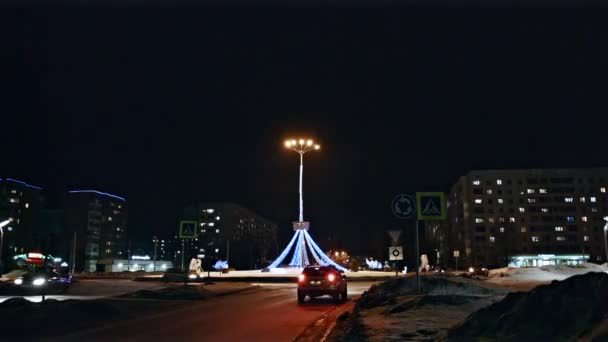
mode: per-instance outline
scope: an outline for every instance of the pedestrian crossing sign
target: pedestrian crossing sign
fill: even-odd
[[[179,234],[179,238],[184,239],[192,239],[196,237],[196,235],[197,221],[180,221]]]
[[[416,192],[417,212],[417,216],[418,220],[446,220],[446,209],[445,196],[443,192]]]

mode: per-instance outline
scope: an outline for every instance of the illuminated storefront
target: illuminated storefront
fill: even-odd
[[[537,255],[524,255],[514,256],[510,258],[509,267],[536,267],[550,265],[572,265],[570,266],[578,265],[589,260],[589,255],[584,255],[580,254],[574,255],[539,254]]]

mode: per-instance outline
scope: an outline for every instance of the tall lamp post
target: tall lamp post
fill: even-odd
[[[0,277],[3,273],[3,265],[4,267],[3,260],[3,251],[4,227],[8,225],[11,221],[13,219],[8,219],[1,222],[0,223]]]
[[[153,266],[153,270],[155,273],[157,266],[156,268],[157,262],[157,246],[159,241],[157,236],[153,236],[154,251]]]
[[[604,241],[606,257],[606,261],[608,264],[608,242],[607,238],[608,232],[608,216],[604,217],[604,219],[606,222],[605,226],[604,227]]]
[[[320,145],[316,144],[310,139],[306,140],[302,139],[297,140],[294,139],[290,140],[285,140],[285,147],[299,153],[300,157],[299,180],[299,223],[303,223],[303,199],[302,195],[303,169],[303,157],[306,153],[311,151],[320,149]]]

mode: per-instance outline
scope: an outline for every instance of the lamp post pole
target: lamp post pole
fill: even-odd
[[[314,143],[314,141],[310,139],[307,140],[303,139],[299,139],[297,140],[294,139],[290,140],[286,140],[284,144],[286,148],[288,148],[296,152],[300,155],[299,180],[299,214],[298,223],[304,223],[303,210],[303,158],[304,154],[311,151],[320,149],[320,145]]]
[[[3,262],[3,249],[4,231],[4,227],[8,225],[11,221],[10,217],[9,219],[6,220],[1,222],[0,223],[0,276],[2,276],[4,263]]]
[[[605,226],[604,227],[604,240],[606,259],[607,264],[608,262],[608,239],[607,241],[608,235],[608,216],[604,217],[604,219],[606,222]],[[583,261],[584,263],[584,260]]]

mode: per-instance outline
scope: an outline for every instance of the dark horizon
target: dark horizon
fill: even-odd
[[[266,8],[149,8],[143,13],[128,9],[9,9],[0,15],[13,33],[5,43],[6,84],[2,139],[6,142],[0,178],[12,177],[46,189],[56,207],[65,191],[85,187],[126,197],[129,208],[129,235],[145,245],[152,235],[176,231],[179,209],[196,201],[229,201],[241,204],[279,223],[279,236],[284,240],[292,233],[290,223],[297,218],[297,155],[282,148],[284,138],[304,135],[320,142],[322,151],[305,155],[304,208],[313,235],[324,249],[340,247],[363,251],[369,239],[386,239],[386,231],[400,223],[393,219],[388,205],[395,193],[448,189],[458,178],[473,169],[556,168],[608,166],[605,150],[607,56],[605,10],[588,8],[508,9],[477,8],[441,9],[431,7],[270,9]]]

